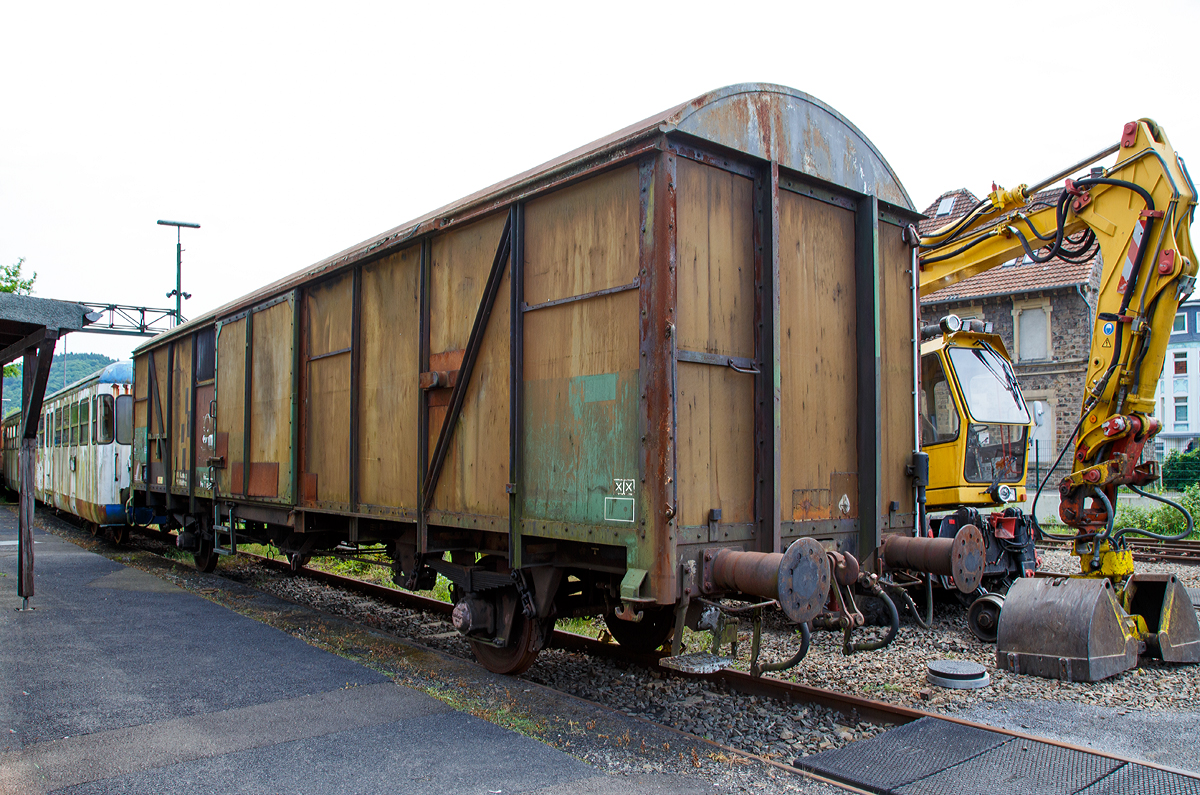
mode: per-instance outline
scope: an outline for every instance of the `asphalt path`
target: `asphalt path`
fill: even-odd
[[[381,673],[331,653],[148,574],[87,551],[47,533],[35,530],[35,610],[21,611],[16,589],[16,516],[0,508],[0,793],[309,793],[453,793],[566,795],[705,792],[694,780],[655,774],[638,780],[608,774],[543,743],[462,712],[418,690],[400,686]]]

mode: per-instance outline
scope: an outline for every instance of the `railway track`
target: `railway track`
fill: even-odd
[[[817,705],[831,709],[845,716],[893,726],[900,726],[924,719],[939,721],[962,730],[982,730],[1029,742],[1131,764],[1131,759],[1091,748],[962,719],[825,689],[803,685],[766,676],[754,677],[740,671],[721,669],[711,674],[683,675],[707,680],[737,693],[794,704]],[[448,615],[452,612],[452,605],[443,601],[304,566],[297,574],[359,593],[395,605]],[[556,629],[547,645],[556,648],[617,659],[646,666],[664,676],[681,676],[678,672],[658,664],[665,655],[660,653],[631,653],[616,644]],[[264,565],[280,570],[291,571],[287,562],[242,552]],[[755,758],[777,767],[788,767],[772,760],[718,743],[713,743],[721,748]],[[1175,772],[1169,767],[1137,762],[1141,765],[1156,770]],[[843,782],[817,775],[816,778],[845,786]]]
[[[1200,539],[1182,539],[1169,542],[1162,542],[1147,540],[1131,540],[1127,543],[1133,554],[1134,559],[1148,562],[1161,561],[1200,564]],[[1042,548],[1055,549],[1065,549],[1071,546],[1070,539],[1044,538],[1036,544]]]

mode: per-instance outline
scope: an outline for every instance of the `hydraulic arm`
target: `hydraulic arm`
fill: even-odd
[[[1073,531],[1074,553],[1080,557],[1084,577],[1107,580],[1112,587],[1083,589],[1084,583],[1055,590],[1031,580],[1016,582],[1002,611],[997,663],[1010,669],[1060,678],[1102,678],[1133,666],[1143,645],[1167,659],[1200,662],[1200,636],[1193,613],[1171,620],[1177,582],[1161,586],[1139,581],[1122,538],[1131,534],[1155,536],[1146,530],[1115,527],[1118,489],[1123,485],[1135,491],[1159,478],[1157,462],[1140,462],[1142,450],[1162,426],[1153,415],[1155,391],[1178,306],[1192,291],[1198,266],[1189,233],[1197,202],[1197,188],[1160,127],[1148,118],[1126,124],[1118,143],[1036,185],[995,190],[962,217],[920,240],[920,293],[926,295],[1022,255],[1038,264],[1052,259],[1084,263],[1099,253],[1102,268],[1081,412],[1071,440],[1058,458],[1072,450],[1071,473],[1060,481],[1060,517]],[[1062,648],[1063,633],[1035,625],[1052,615],[1091,627],[1111,600],[1116,624],[1107,641],[1086,630],[1083,650]],[[1065,179],[1065,188],[1050,200],[1039,200],[1039,191]],[[1116,162],[1107,169],[1096,164],[1115,154]],[[1006,623],[1013,648],[1006,650]],[[1100,657],[1121,659],[1100,665]],[[1147,599],[1151,590],[1163,598]]]

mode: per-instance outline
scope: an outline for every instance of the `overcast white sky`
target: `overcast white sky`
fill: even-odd
[[[886,157],[921,210],[946,189],[1034,182],[1114,142],[1127,120],[1149,115],[1163,125],[1177,151],[1200,165],[1200,117],[1192,55],[1200,25],[1200,3],[1188,0],[1136,4],[1109,2],[746,2],[715,5],[679,3],[421,3],[348,2],[62,3],[9,1],[0,5],[0,264],[24,258],[41,297],[154,306],[173,306],[175,229],[155,225],[158,218],[201,223],[200,230],[184,230],[184,315],[192,317],[421,214],[718,86],[753,81],[780,83],[808,92],[839,110],[865,133]],[[125,356],[139,339],[74,334],[66,349]]]

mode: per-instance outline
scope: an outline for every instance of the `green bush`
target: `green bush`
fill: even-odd
[[[1185,529],[1186,519],[1179,511],[1166,504],[1148,508],[1133,506],[1118,506],[1116,528],[1135,527],[1162,535],[1172,535]],[[1194,518],[1200,516],[1200,485],[1193,482],[1185,487],[1179,502]],[[1194,530],[1190,538],[1200,537],[1200,533]],[[1138,536],[1128,536],[1133,539]]]
[[[1167,455],[1162,467],[1162,486],[1168,491],[1181,491],[1200,482],[1200,449],[1189,452],[1173,451]]]

